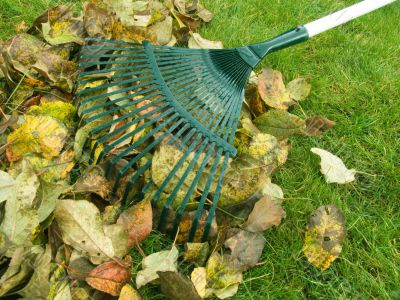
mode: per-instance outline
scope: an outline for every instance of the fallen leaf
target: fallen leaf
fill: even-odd
[[[157,43],[160,45],[167,45],[171,40],[172,39],[173,21],[172,17],[168,16],[162,21],[160,21],[156,23],[152,26],[150,30],[154,32],[157,37]]]
[[[129,234],[125,229],[123,225],[119,224],[109,224],[108,226],[106,223],[103,227],[105,235],[111,239],[114,251],[114,256],[121,258],[125,256],[129,251],[131,247],[129,240]]]
[[[59,155],[68,135],[68,132],[66,128],[60,121],[48,116],[33,116],[25,115],[25,122],[7,137],[8,146],[6,150],[7,157],[9,161],[16,161],[21,158],[21,156],[27,153],[40,153],[45,158],[50,159]]]
[[[14,178],[6,172],[2,171],[0,171],[0,203],[12,198],[13,198],[15,191],[14,184],[15,186]]]
[[[84,16],[83,20],[85,29],[89,36],[98,38],[102,38],[109,39],[112,37],[112,33],[114,20],[112,15],[108,13],[106,9],[98,6],[93,2],[86,2],[83,4]]]
[[[94,259],[96,262],[108,259],[114,257],[114,251],[111,239],[105,235],[101,221],[100,213],[98,209],[94,204],[84,200],[61,200],[57,203],[54,215],[61,232],[63,241],[69,245],[80,251],[87,252],[93,263]]]
[[[179,244],[187,242],[189,238],[193,223],[194,217],[197,211],[191,211],[185,213],[182,217],[179,223],[179,232],[176,241]],[[193,242],[201,242],[203,239],[204,231],[206,227],[208,218],[208,210],[203,210],[199,218],[197,225],[196,230],[193,237]],[[208,235],[208,239],[214,237],[217,233],[217,229],[218,229],[215,217],[214,215]]]
[[[309,223],[308,223],[303,247],[303,251],[309,262],[321,270],[326,270],[339,255],[342,249],[342,244],[346,235],[345,220],[341,211],[333,205],[325,205],[327,206],[322,206],[312,213]]]
[[[1,123],[0,126],[0,134],[4,133],[10,127],[16,124],[18,120],[18,114],[14,112],[12,115],[8,116],[8,118]],[[0,96],[1,94],[1,89],[0,91]],[[5,118],[6,117],[2,118],[5,119]],[[0,99],[1,101],[1,96]]]
[[[130,284],[126,284],[122,287],[118,300],[142,300],[142,298],[137,290],[135,290]]]
[[[282,110],[287,110],[289,106],[293,105],[294,103],[290,98],[289,92],[287,91],[283,81],[282,74],[281,72],[273,70],[269,68],[264,68],[259,76],[258,81],[258,91],[261,97],[264,101],[266,105],[270,107]]]
[[[37,194],[37,200],[39,204],[37,211],[39,222],[42,222],[48,218],[50,214],[54,211],[57,202],[60,195],[70,190],[70,186],[62,182],[58,183],[51,183],[41,180],[40,183]]]
[[[266,196],[270,197],[277,203],[282,203],[282,202],[284,198],[284,194],[280,186],[273,183],[272,183],[270,179],[264,186],[262,192],[263,195]]]
[[[91,286],[96,289],[109,294],[113,296],[118,296],[120,293],[124,285],[130,281],[131,277],[130,268],[122,266],[122,263],[118,263],[115,261],[110,261],[102,264],[98,266],[91,271],[85,281]]]
[[[243,271],[245,271],[257,264],[262,254],[265,244],[265,238],[261,234],[257,233],[250,232],[236,228],[230,228],[227,232],[227,238],[224,243],[224,246],[230,250],[230,256],[237,259],[241,265]]]
[[[207,275],[206,268],[204,267],[196,267],[198,268],[194,268],[191,274],[191,280],[197,292],[202,299],[211,297],[213,293],[212,289],[207,288]]]
[[[56,45],[70,43],[75,43],[80,45],[84,45],[84,39],[85,31],[83,26],[83,22],[78,18],[73,18],[66,20],[42,23],[42,31],[44,39],[51,45]]]
[[[188,47],[192,49],[223,49],[223,45],[221,41],[214,41],[208,40],[202,37],[197,33],[193,33],[188,42]]]
[[[191,262],[196,264],[200,266],[204,265],[208,257],[210,251],[210,247],[208,242],[203,242],[205,243],[186,243],[185,246],[185,252],[183,260],[186,262]]]
[[[356,172],[354,169],[347,169],[342,160],[338,157],[323,149],[317,148],[311,148],[311,152],[320,156],[321,160],[321,173],[324,174],[327,183],[332,183],[345,184],[354,181]]]
[[[178,272],[168,271],[160,271],[156,273],[158,274],[162,293],[170,299],[173,300],[179,300],[183,299],[188,300],[200,300],[202,299],[198,294],[193,284],[189,278],[182,274]]]
[[[172,271],[173,272],[177,271],[177,261],[179,253],[177,248],[174,245],[171,250],[168,250],[157,252],[145,257],[142,262],[142,270],[138,272],[136,279],[136,283],[137,289],[145,285],[158,279],[159,277],[158,272]]]
[[[117,221],[117,224],[121,224],[125,229],[128,233],[129,239],[129,246],[131,247],[138,244],[146,238],[150,233],[152,229],[152,216],[153,218],[152,210],[151,201],[145,199],[124,211],[122,212]]]
[[[71,279],[83,280],[83,281],[88,277],[90,273],[95,267],[94,265],[90,263],[88,259],[84,257],[78,257],[80,258],[73,259],[69,264],[67,268],[68,275],[69,275]]]
[[[288,137],[294,134],[300,134],[306,129],[305,121],[298,117],[283,110],[275,109],[267,112],[257,117],[254,121],[255,125],[263,132],[273,135],[279,139],[283,139]]]
[[[281,222],[284,211],[280,204],[274,201],[268,196],[263,196],[255,205],[246,222],[244,225],[244,229],[251,232],[261,232],[273,226],[278,226]]]
[[[305,134],[311,136],[317,136],[328,130],[333,127],[336,123],[323,116],[313,116],[315,117],[308,118],[306,121],[306,128],[304,131]]]
[[[54,101],[52,102],[41,102],[40,105],[36,105],[30,106],[26,113],[30,115],[41,116],[49,116],[57,119],[61,121],[69,127],[75,126],[75,119],[76,109],[71,103],[67,103],[63,101]]]
[[[26,166],[23,170],[23,172],[18,175],[13,183],[13,193],[10,193],[5,205],[5,211],[3,220],[1,226],[2,231],[14,245],[30,245],[32,242],[32,232],[39,224],[38,216],[35,207],[36,202],[35,201],[37,190],[39,186],[39,178]]]
[[[104,172],[101,167],[94,165],[96,166],[89,167],[81,177],[77,181],[74,186],[74,192],[77,193],[87,192],[91,192],[95,193],[104,199],[108,197],[111,192],[111,185],[109,181],[105,177]]]
[[[71,294],[71,290],[69,285],[69,281],[67,280],[65,280],[55,287],[57,287],[53,300],[68,300],[73,299]]]
[[[301,77],[295,79],[288,83],[287,88],[288,93],[289,91],[290,98],[296,101],[302,101],[306,99],[309,95],[311,91],[311,85],[308,78]]]

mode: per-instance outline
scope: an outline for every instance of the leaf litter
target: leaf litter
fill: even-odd
[[[146,284],[159,285],[161,292],[171,299],[229,298],[236,294],[245,272],[259,264],[265,243],[264,231],[279,226],[285,217],[283,190],[271,181],[271,177],[287,160],[291,147],[289,138],[293,135],[319,136],[336,123],[323,116],[315,116],[305,120],[287,111],[309,97],[311,90],[310,77],[298,77],[286,84],[281,72],[267,68],[257,74],[253,72],[245,94],[246,99],[234,141],[239,156],[229,161],[227,173],[222,183],[221,197],[207,242],[200,241],[209,211],[203,208],[194,242],[187,242],[198,199],[204,189],[207,178],[201,178],[178,226],[179,232],[172,247],[162,251],[145,254],[140,246],[153,232],[153,219],[158,217],[156,208],[151,205],[152,189],[147,193],[145,199],[129,207],[120,204],[121,191],[111,191],[113,181],[105,177],[104,166],[91,164],[90,158],[93,144],[110,132],[93,133],[92,129],[113,118],[105,117],[85,123],[78,123],[76,106],[72,102],[77,70],[78,49],[86,37],[117,39],[132,42],[148,40],[157,45],[178,45],[193,48],[223,48],[222,42],[209,40],[197,33],[197,29],[212,20],[213,14],[198,1],[181,0],[167,1],[90,0],[84,3],[80,13],[75,13],[70,7],[59,5],[49,9],[36,19],[30,27],[23,23],[17,25],[17,34],[6,41],[0,41],[0,150],[0,202],[4,209],[1,219],[0,246],[1,260],[0,297],[14,294],[41,299],[71,299],[73,295],[86,299],[100,292],[124,299],[141,299],[140,290]],[[333,206],[317,209],[308,226],[303,250],[307,259],[321,270],[325,270],[340,253],[345,233],[344,218],[341,212]],[[152,169],[143,176],[142,186],[152,180],[159,187],[183,153],[174,145],[164,143],[155,151],[142,158],[120,182],[127,182],[141,164],[152,161]],[[322,157],[322,171],[330,182],[351,182],[355,171],[346,169],[339,160],[323,151],[312,149]],[[106,142],[115,143],[113,154],[121,153],[148,131],[131,134],[140,124],[133,128],[127,128],[122,120],[109,130],[118,132],[117,138]],[[80,107],[80,111],[112,101],[119,106],[129,103],[129,93],[111,94],[118,88],[93,92],[88,97],[110,92],[109,96]],[[189,187],[185,181],[169,209],[169,229],[175,214]],[[130,254],[137,251],[143,256],[140,272],[132,273]],[[173,178],[160,199],[160,204],[165,206],[178,180]],[[183,173],[191,159],[189,155],[178,174]],[[132,197],[141,190],[141,186],[132,186]],[[150,99],[143,114],[154,108]],[[194,178],[199,166],[195,166],[188,178]],[[105,71],[103,84],[109,82]],[[83,88],[94,87],[89,81]],[[139,155],[139,150],[125,156]],[[137,290],[132,286],[131,281],[136,283]]]

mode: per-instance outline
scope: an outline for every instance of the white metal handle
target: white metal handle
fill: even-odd
[[[307,30],[310,38],[318,34],[343,24],[354,19],[387,5],[396,1],[397,0],[365,0],[349,7],[317,20],[312,22],[305,25],[304,26]]]

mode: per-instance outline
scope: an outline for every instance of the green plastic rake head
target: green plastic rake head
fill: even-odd
[[[394,1],[390,0],[381,1],[367,0],[327,17],[289,31],[269,41],[233,49],[215,49],[211,50],[178,48],[152,45],[147,41],[142,44],[90,38],[82,49],[80,65],[81,69],[76,100],[80,106],[80,118],[89,125],[89,135],[95,136],[102,132],[107,132],[98,138],[92,148],[92,156],[98,162],[107,158],[107,175],[114,177],[114,193],[129,173],[129,178],[125,181],[123,200],[127,200],[134,185],[144,177],[147,171],[151,169],[151,159],[142,163],[147,154],[154,151],[161,143],[169,143],[179,148],[182,154],[161,184],[156,185],[151,180],[146,183],[135,199],[139,199],[150,190],[154,191],[151,197],[153,203],[157,204],[167,185],[178,176],[179,179],[162,206],[158,227],[162,229],[174,200],[184,184],[186,193],[175,213],[175,219],[172,232],[175,233],[193,193],[201,178],[208,177],[202,187],[189,236],[189,240],[193,239],[204,209],[208,210],[202,239],[207,239],[218,201],[229,157],[235,157],[236,151],[232,144],[242,104],[245,86],[252,70],[267,54],[304,41],[313,36]],[[139,133],[143,133],[119,152],[110,154],[119,144]],[[111,176],[114,166],[119,166],[116,174]],[[207,202],[208,198],[212,199],[212,205]],[[189,176],[195,169],[195,176]]]

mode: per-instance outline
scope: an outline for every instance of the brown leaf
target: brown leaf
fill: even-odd
[[[330,265],[339,255],[342,249],[342,244],[346,235],[345,221],[343,213],[333,205],[325,205],[327,206],[322,206],[312,213],[310,220],[308,224],[304,242],[303,251],[310,263],[322,270],[326,270]]]
[[[201,298],[198,294],[193,284],[189,278],[182,274],[178,272],[166,271],[160,271],[156,273],[159,275],[161,288],[162,293],[170,299],[173,300],[179,300],[183,299],[188,300],[201,300]]]
[[[193,222],[193,218],[197,211],[193,211],[191,212],[186,212],[183,216],[179,224],[179,233],[177,239],[177,243],[183,243],[188,241]],[[201,242],[202,240],[208,217],[208,211],[203,210],[198,222],[195,234],[194,235],[193,242]],[[217,224],[214,216],[211,226],[209,234],[209,238],[215,236],[217,229]]]
[[[109,39],[112,37],[113,23],[114,21],[112,16],[106,9],[96,6],[94,2],[87,2],[83,4],[84,12],[84,24],[87,34],[92,37]]]
[[[284,211],[280,204],[275,203],[270,197],[264,196],[256,203],[253,210],[250,214],[248,219],[244,225],[245,229],[251,232],[261,232],[273,226],[277,226],[280,224]]]
[[[81,280],[85,280],[93,270],[96,267],[92,264],[91,264],[89,260],[83,257],[80,257],[70,262],[69,266],[67,268],[68,275],[73,279]]]
[[[89,273],[88,277],[86,277],[86,281],[89,285],[98,290],[115,296],[119,295],[122,288],[126,283],[130,281],[131,277],[130,269],[121,265],[123,264],[115,261],[110,261],[102,264],[98,266]]]
[[[257,264],[262,254],[263,249],[265,245],[265,239],[261,234],[257,233],[250,232],[236,228],[230,228],[227,233],[227,238],[224,243],[225,247],[230,249],[230,253],[231,257],[236,258],[242,266],[244,271],[249,269]]]
[[[250,110],[253,115],[258,116],[266,112],[267,109],[262,98],[261,97],[256,86],[253,86],[246,90],[246,94],[245,97],[248,101]]]
[[[306,128],[304,131],[305,134],[311,136],[317,136],[328,130],[333,127],[336,123],[323,116],[313,116],[315,117],[308,118],[306,121]]]
[[[262,73],[259,77],[258,86],[258,90],[262,98],[267,105],[271,107],[283,110],[287,110],[290,105],[296,104],[290,98],[289,93],[286,89],[283,80],[281,72],[273,70],[269,68],[264,68]]]
[[[18,115],[15,111],[12,115],[8,116],[6,120],[2,120],[1,124],[0,125],[0,134],[4,133],[7,129],[7,128],[12,126],[16,124],[18,120]]]
[[[152,230],[152,209],[150,200],[145,199],[133,206],[124,211],[117,220],[117,224],[122,224],[127,232],[129,237],[129,246],[131,247],[139,243],[145,239]]]
[[[103,170],[98,166],[93,166],[88,168],[84,174],[84,175],[79,178],[75,184],[74,188],[74,192],[78,193],[85,192],[91,192],[95,193],[104,199],[110,194],[111,190],[111,186],[109,181],[105,178]]]

